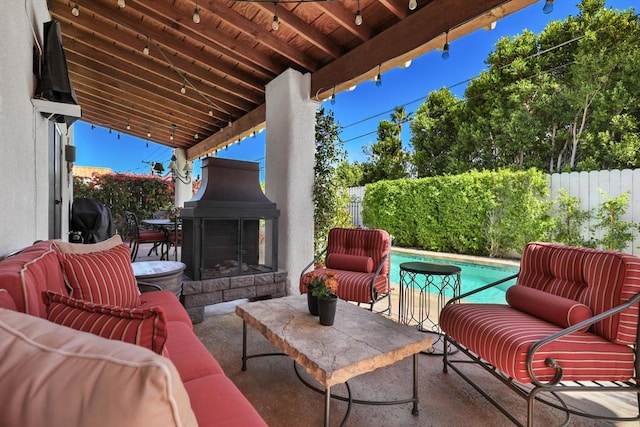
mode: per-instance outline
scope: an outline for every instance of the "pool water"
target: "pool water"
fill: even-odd
[[[518,272],[519,268],[515,266],[493,266],[441,259],[431,258],[423,256],[396,252],[391,252],[391,273],[390,282],[399,286],[400,280],[400,272],[399,265],[406,262],[428,262],[454,265],[461,268],[461,293],[465,293],[509,276]],[[491,288],[465,299],[466,302],[487,303],[493,303],[506,304],[505,293],[507,288],[515,284],[515,279],[514,279]],[[452,296],[451,289],[444,293],[450,297]]]

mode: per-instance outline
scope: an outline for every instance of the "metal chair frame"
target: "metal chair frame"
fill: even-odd
[[[534,405],[537,401],[565,412],[565,421],[560,425],[568,425],[572,414],[592,419],[614,421],[635,421],[640,420],[640,384],[637,379],[637,375],[640,370],[640,320],[638,323],[636,341],[633,346],[635,357],[635,376],[628,381],[595,382],[583,381],[562,381],[563,369],[552,357],[545,360],[545,365],[556,370],[553,380],[546,382],[540,381],[533,372],[533,360],[536,353],[541,347],[566,335],[586,328],[591,325],[627,309],[640,302],[640,292],[626,302],[577,324],[537,341],[530,349],[527,356],[527,367],[529,375],[532,379],[531,384],[523,384],[508,376],[445,333],[445,340],[443,360],[443,372],[448,374],[448,367],[456,372],[514,424],[520,426],[525,426],[500,403],[485,391],[456,365],[473,364],[481,367],[503,383],[518,395],[527,401],[527,417],[526,426],[532,427],[534,420]],[[563,400],[562,393],[583,392],[608,392],[606,391],[636,393],[638,411],[636,415],[629,417],[618,417],[591,413],[572,408]],[[506,278],[461,295],[451,300],[446,304],[454,304],[469,296],[516,278],[520,274],[516,274]],[[469,359],[455,360],[449,358],[448,344],[454,346]]]
[[[129,246],[131,249],[131,257],[132,263],[136,259],[138,252],[140,243],[153,243],[154,245],[150,250],[148,255],[150,255],[153,250],[160,246],[161,259],[164,259],[165,253],[164,246],[169,244],[165,231],[165,236],[163,240],[153,240],[141,242],[139,224],[136,216],[133,212],[125,211],[125,216],[127,227],[127,238],[129,242]],[[167,258],[168,256],[168,248],[167,250]]]

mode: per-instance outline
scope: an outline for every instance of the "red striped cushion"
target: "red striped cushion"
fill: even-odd
[[[514,285],[509,288],[506,293],[506,299],[509,305],[519,310],[555,324],[564,328],[568,327],[588,319],[592,316],[592,311],[585,305],[573,300],[557,296],[544,291],[520,285]]]
[[[449,335],[514,379],[524,383],[532,382],[526,367],[527,352],[535,342],[558,331],[563,328],[514,309],[506,305],[490,304],[450,304],[442,310],[439,320],[440,327]],[[568,335],[541,348],[534,357],[533,370],[536,376],[543,381],[551,380],[556,371],[543,365],[546,358],[554,358],[564,370],[562,380],[609,381],[630,379],[634,373],[634,357],[632,347],[614,344],[595,334],[586,332],[580,332]]]
[[[327,256],[327,268],[342,270],[370,273],[373,271],[373,258],[366,256],[362,256],[332,253]]]
[[[375,229],[364,229],[334,228],[329,231],[327,246],[327,254],[344,254],[371,257],[373,260],[374,269],[377,269],[385,255],[388,255],[380,274],[388,277],[390,266],[390,236],[385,230]]]
[[[74,298],[95,303],[130,308],[134,308],[140,304],[139,294],[136,281],[131,264],[129,247],[125,244],[121,244],[106,251],[83,254],[68,253],[59,255],[64,271],[65,281],[71,289],[71,294]]]
[[[332,270],[337,276],[339,285],[336,293],[339,298],[348,301],[352,301],[362,303],[372,303],[370,283],[375,274],[341,270]],[[389,291],[388,279],[387,276],[379,275],[374,282],[374,287],[376,290],[376,296],[384,294]],[[308,292],[301,278],[300,283],[300,292],[304,293]],[[325,269],[320,268],[315,270],[320,277],[324,277]]]
[[[9,293],[4,289],[0,289],[0,308],[3,308],[15,311],[17,311],[17,308],[15,303],[13,299]]]
[[[164,350],[167,337],[167,323],[162,308],[156,307],[141,309],[133,309],[95,304],[47,291],[43,293],[44,301],[47,307],[47,317],[49,321],[81,331],[92,333],[101,337],[126,342],[144,347],[162,355]]]

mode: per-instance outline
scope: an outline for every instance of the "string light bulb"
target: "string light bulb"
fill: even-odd
[[[194,137],[197,141],[199,138],[199,134],[197,133],[195,133]]]
[[[554,0],[546,0],[545,3],[545,5],[543,7],[543,13],[546,14],[550,14],[553,10],[553,8]]]
[[[415,10],[417,7],[417,0],[409,0],[408,6],[409,10]]]
[[[118,0],[117,3],[119,8],[123,8],[127,5],[126,4],[125,0]]]
[[[199,24],[200,22],[200,11],[197,4],[197,0],[195,3],[195,7],[193,17],[193,21],[195,24]]]
[[[336,102],[335,87],[333,88],[333,92],[330,98],[330,101],[331,105],[335,105]]]
[[[71,12],[73,16],[78,17],[80,13],[79,6],[80,5],[76,2]]]
[[[170,137],[170,141],[173,141],[174,139],[175,132],[176,126],[176,124],[172,124],[172,127]]]
[[[213,110],[211,109],[209,109],[209,113],[208,111],[209,116],[213,116]]]
[[[180,90],[181,94],[186,94],[186,86],[183,84]]]
[[[232,126],[232,122],[231,117],[229,117],[228,122],[228,127],[231,127]]]
[[[273,31],[277,31],[279,28],[279,19],[277,13],[277,3],[274,3],[274,15],[272,23],[272,29]]]
[[[131,122],[127,121],[126,129],[129,130],[131,129],[130,123]]]
[[[448,36],[449,32],[448,30],[445,34],[445,43],[442,50],[442,59],[447,60],[449,57],[450,56],[449,47]]]
[[[381,67],[381,65],[379,65],[378,68],[378,72],[375,78],[375,83],[377,87],[381,87],[382,85]]]
[[[150,51],[149,46],[149,39],[147,36],[147,41],[143,49],[143,54],[145,55],[149,55]]]
[[[150,138],[151,137],[151,133],[149,128],[147,131],[147,138]]]
[[[358,26],[362,25],[363,21],[363,19],[360,7],[360,0],[358,0],[357,5],[357,11],[355,17],[355,24]]]

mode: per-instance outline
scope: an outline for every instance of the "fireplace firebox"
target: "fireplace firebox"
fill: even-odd
[[[259,186],[259,163],[215,158],[205,158],[202,162],[202,182],[198,193],[181,209],[182,225],[182,262],[186,264],[185,274],[193,280],[201,280],[232,276],[264,273],[277,271],[277,243],[279,213],[275,204],[266,197]]]

